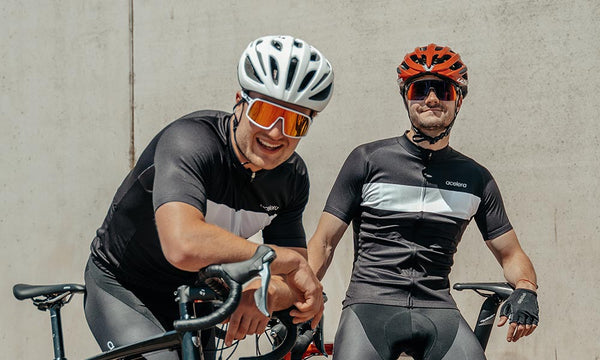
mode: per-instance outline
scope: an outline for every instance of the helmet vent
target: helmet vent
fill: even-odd
[[[303,80],[298,89],[298,91],[303,91],[309,83],[313,78],[315,74],[315,71],[309,71],[311,72],[307,73]]]
[[[462,67],[464,65],[460,62],[456,62],[450,66],[450,70],[456,70]]]
[[[274,40],[272,42],[272,46],[278,50],[281,51],[283,46],[282,46],[281,42]]]
[[[332,83],[325,88],[325,89],[318,93],[314,95],[309,98],[310,100],[321,101],[325,100],[330,94],[332,86]]]
[[[272,77],[273,81],[273,82],[276,86],[278,84],[279,76],[278,68],[278,64],[275,58],[271,56],[269,57],[270,63],[271,72],[270,76]]]
[[[302,48],[303,47],[303,43],[296,40],[294,40],[293,45],[298,48]]]
[[[318,53],[312,52],[311,54],[310,61],[319,61],[321,60]]]
[[[252,65],[249,57],[246,57],[244,64],[244,69],[246,74],[253,80],[259,83],[263,84]]]
[[[438,63],[443,63],[447,61],[451,58],[451,56],[447,54],[443,55],[437,62]]]
[[[294,57],[290,60],[290,65],[288,70],[288,74],[286,84],[286,90],[289,90],[292,82],[295,76],[298,62],[298,58]]]
[[[330,73],[328,72],[324,74],[321,78],[311,89],[312,90],[313,90],[319,86],[323,81]],[[313,73],[315,72],[310,72]]]

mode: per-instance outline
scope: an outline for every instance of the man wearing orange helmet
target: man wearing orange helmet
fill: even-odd
[[[412,127],[402,135],[361,145],[352,151],[342,168],[332,189],[315,233],[308,245],[309,263],[321,280],[333,258],[334,250],[349,224],[353,223],[355,252],[352,274],[334,344],[334,358],[346,360],[357,359],[395,359],[403,352],[417,359],[441,359],[446,360],[485,359],[484,353],[475,336],[458,310],[450,292],[449,275],[458,244],[470,220],[474,218],[487,245],[502,266],[506,279],[517,288],[501,309],[500,326],[510,321],[507,341],[515,341],[534,332],[538,322],[537,281],[533,265],[522,249],[507,216],[497,184],[487,169],[449,146],[449,134],[467,91],[468,82],[467,69],[459,55],[447,47],[430,44],[407,54],[398,69],[398,82]]]

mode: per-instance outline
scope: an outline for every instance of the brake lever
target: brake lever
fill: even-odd
[[[245,261],[236,263],[223,264],[222,268],[229,278],[239,284],[243,284],[257,275],[261,276],[261,287],[255,291],[254,296],[256,305],[263,314],[270,316],[267,309],[267,293],[271,275],[270,264],[276,257],[275,251],[266,245],[259,245],[253,257]]]
[[[271,277],[270,264],[273,259],[272,255],[270,253],[263,256],[263,265],[258,274],[261,279],[261,287],[254,292],[254,299],[257,307],[265,316],[270,317],[267,307],[268,297],[268,289]]]
[[[315,346],[320,353],[326,357],[327,357],[327,355],[323,339],[323,318],[321,318],[317,327],[315,328],[313,338],[313,342]]]

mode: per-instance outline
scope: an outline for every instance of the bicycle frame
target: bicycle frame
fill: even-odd
[[[129,356],[141,355],[149,352],[173,348],[181,346],[182,358],[186,360],[200,360],[201,347],[194,344],[195,331],[186,331],[180,332],[176,330],[172,330],[148,339],[128,345],[116,348],[89,358],[86,360],[109,360],[125,358]],[[180,286],[177,291],[176,299],[179,304],[180,320],[186,320],[191,318],[191,308],[194,300],[207,301],[213,301],[219,298],[217,294],[211,289],[207,287]]]

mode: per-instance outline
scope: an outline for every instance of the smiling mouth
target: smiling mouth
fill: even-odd
[[[257,138],[257,141],[259,145],[266,149],[270,151],[275,151],[279,149],[284,146],[281,144],[277,145],[275,144],[271,144],[261,139]]]

